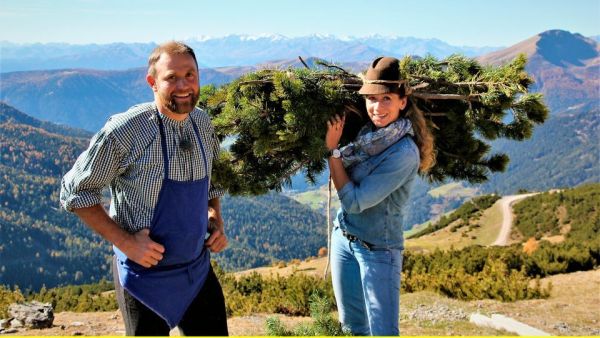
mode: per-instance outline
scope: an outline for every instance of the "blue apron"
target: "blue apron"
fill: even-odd
[[[187,309],[203,286],[210,268],[210,255],[203,245],[207,231],[208,219],[208,168],[204,148],[196,124],[191,120],[202,153],[206,175],[203,179],[192,181],[174,181],[169,178],[169,165],[164,128],[162,119],[158,116],[164,165],[164,177],[157,204],[155,208],[150,230],[150,238],[165,247],[162,260],[154,267],[146,268],[128,259],[124,253],[114,246],[113,247],[117,260],[117,267],[120,283],[129,293],[161,317],[173,328],[181,321]]]

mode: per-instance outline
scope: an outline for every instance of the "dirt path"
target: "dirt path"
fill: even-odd
[[[527,194],[511,195],[502,197],[500,201],[501,205],[502,215],[503,220],[500,232],[496,240],[492,245],[503,246],[507,245],[510,237],[511,229],[513,222],[514,215],[511,207],[513,203],[528,197],[538,194],[539,193],[529,193]]]

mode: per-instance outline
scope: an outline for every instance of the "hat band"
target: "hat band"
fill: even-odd
[[[362,78],[361,79],[363,82],[363,86],[366,84],[375,84],[384,85],[397,84],[399,88],[401,84],[405,84],[404,89],[405,87],[405,91],[404,95],[407,96],[412,94],[413,90],[406,80],[369,80]]]
[[[407,82],[404,80],[369,80],[363,79],[363,83],[370,84],[401,84]]]

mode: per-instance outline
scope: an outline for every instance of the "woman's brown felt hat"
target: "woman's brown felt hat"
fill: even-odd
[[[359,94],[366,95],[393,93],[400,93],[401,84],[405,82],[400,79],[399,60],[392,57],[379,57],[372,62],[363,78],[363,84],[359,91]]]

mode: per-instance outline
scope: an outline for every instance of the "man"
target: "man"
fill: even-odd
[[[91,228],[114,245],[113,272],[118,303],[123,315],[127,335],[168,335],[171,328],[178,326],[184,335],[228,335],[223,291],[210,265],[210,252],[221,252],[227,245],[219,199],[224,193],[210,184],[212,162],[219,154],[219,144],[208,115],[195,107],[199,94],[199,72],[194,52],[189,46],[178,42],[167,42],[157,47],[149,57],[147,81],[154,93],[154,101],[132,107],[127,112],[112,116],[105,125],[93,138],[88,149],[80,155],[73,167],[63,178],[61,190],[61,203],[64,208],[75,213]],[[110,215],[101,205],[101,190],[108,185],[111,191]]]

